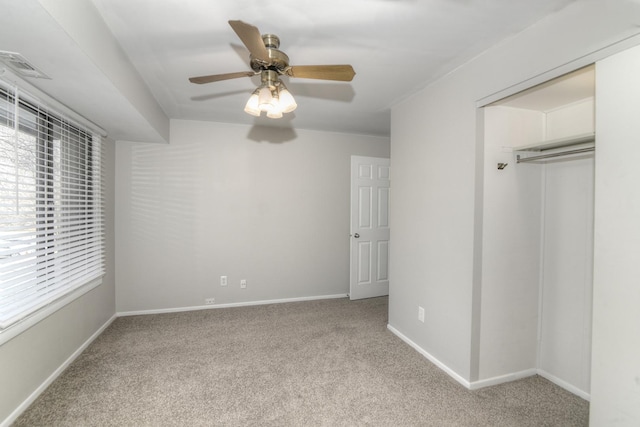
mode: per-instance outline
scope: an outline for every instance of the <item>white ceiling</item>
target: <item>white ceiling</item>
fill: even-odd
[[[295,0],[267,1],[237,0],[92,0],[111,33],[139,74],[137,81],[144,83],[168,118],[279,126],[385,136],[390,134],[390,106],[504,39],[522,30],[575,0]],[[0,17],[0,50],[18,51],[54,80],[50,82],[39,81],[35,84],[83,113],[107,130],[120,125],[110,122],[117,113],[107,108],[97,109],[78,98],[94,90],[116,90],[121,93],[102,96],[105,101],[114,98],[113,110],[127,110],[120,104],[132,98],[128,92],[132,85],[117,84],[112,77],[111,64],[100,64],[102,52],[87,48],[86,28],[76,32],[67,30],[75,12],[68,10],[67,16],[43,23],[29,22],[30,15],[43,15],[38,3],[49,11],[64,8],[63,3],[47,0],[0,1],[4,17]],[[254,118],[243,112],[245,102],[259,82],[258,77],[236,79],[201,85],[190,84],[187,77],[248,70],[248,52],[228,24],[229,19],[239,19],[257,26],[264,33],[275,33],[281,40],[280,49],[289,56],[292,65],[352,64],[357,74],[352,82],[328,82],[306,79],[284,80],[298,103],[298,109],[281,119]],[[74,58],[54,60],[51,53],[66,50]],[[81,91],[77,96],[64,95],[63,89]],[[101,81],[83,87],[82,82],[100,77]],[[128,138],[125,130],[117,128],[116,137]],[[84,77],[84,73],[102,73],[102,76]],[[66,30],[66,39],[61,32],[57,24]],[[74,43],[79,47],[73,51],[68,45]]]

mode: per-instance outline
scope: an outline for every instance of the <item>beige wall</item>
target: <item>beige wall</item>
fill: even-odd
[[[312,131],[243,126],[207,122],[172,120],[170,145],[117,143],[116,211],[117,312],[175,309],[202,306],[207,298],[215,298],[217,304],[223,304],[344,294],[348,292],[349,266],[350,155],[389,157],[389,138]],[[220,287],[221,275],[228,275],[228,286]],[[248,280],[247,289],[240,289],[240,279]]]
[[[106,274],[101,285],[95,288],[14,338],[0,346],[0,423],[5,420],[75,352],[115,314],[115,282],[114,225],[114,176],[115,144],[111,141],[106,141],[105,184]]]

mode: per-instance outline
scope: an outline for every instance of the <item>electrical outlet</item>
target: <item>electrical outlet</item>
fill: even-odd
[[[242,279],[240,282],[240,288],[244,289],[245,288],[247,287],[247,281],[246,279]]]
[[[209,305],[211,304],[215,304],[215,298],[205,298],[205,304]]]
[[[220,285],[223,286],[227,286],[227,276],[220,276]]]
[[[424,323],[425,319],[425,313],[424,308],[419,306],[418,309],[418,320]]]

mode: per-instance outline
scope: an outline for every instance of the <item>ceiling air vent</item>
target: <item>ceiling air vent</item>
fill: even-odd
[[[28,60],[18,53],[5,51],[0,51],[0,61],[6,65],[18,74],[25,77],[36,78],[50,79],[49,77],[28,62]]]

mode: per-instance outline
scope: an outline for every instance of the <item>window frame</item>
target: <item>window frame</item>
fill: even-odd
[[[57,289],[54,299],[36,309],[28,308],[23,310],[26,314],[0,329],[0,345],[13,338],[101,284],[105,271],[105,252],[104,207],[102,206],[104,194],[102,139],[100,133],[67,118],[64,113],[12,85],[0,80],[0,97],[10,104],[14,103],[16,109],[13,114],[8,109],[2,123],[35,138],[36,158],[33,164],[35,171],[35,209],[36,239],[45,243],[44,247],[35,247],[35,265],[41,262],[50,264],[56,261],[55,249],[52,244],[56,241],[56,226],[60,223],[55,219],[56,213],[55,189],[52,181],[54,173],[58,173],[68,181],[66,188],[61,180],[61,190],[71,191],[71,201],[60,202],[62,207],[73,210],[73,200],[77,200],[84,205],[80,222],[87,230],[82,236],[88,236],[92,245],[83,245],[83,253],[90,253],[94,248],[94,243],[98,241],[98,255],[91,256],[101,266],[96,278],[88,278],[82,282],[61,290]],[[78,181],[74,182],[72,169],[78,165],[63,167],[64,151],[84,153],[80,165],[82,174]],[[60,171],[54,170],[55,126],[59,127]],[[20,111],[34,115],[35,125],[32,130],[20,120]],[[63,130],[77,134],[77,139],[69,138],[65,139]],[[45,195],[44,199],[36,195],[39,191]],[[76,190],[80,198],[74,199]],[[6,111],[0,110],[0,116]],[[39,285],[36,293],[41,291]]]

